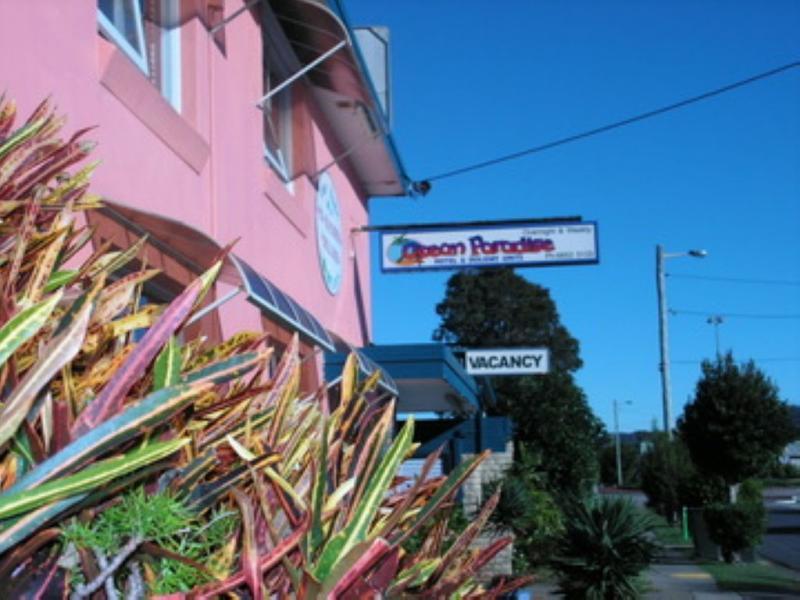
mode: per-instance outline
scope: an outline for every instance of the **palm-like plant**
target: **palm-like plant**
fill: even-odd
[[[654,524],[651,518],[625,499],[609,497],[600,497],[592,500],[576,501],[565,510],[565,530],[558,543],[557,553],[551,564],[558,575],[560,589],[567,598],[598,600],[638,598],[640,594],[637,578],[639,574],[650,562],[656,547],[649,533]]]

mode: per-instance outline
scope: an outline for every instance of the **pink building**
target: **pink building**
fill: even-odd
[[[299,330],[304,354],[330,346],[337,337],[354,346],[363,346],[372,338],[369,239],[349,232],[367,223],[369,197],[405,195],[409,184],[387,131],[386,98],[378,99],[364,61],[340,11],[319,0],[7,0],[0,9],[0,88],[17,101],[23,115],[50,94],[68,120],[67,131],[98,125],[89,137],[100,142],[93,156],[103,162],[94,175],[93,190],[108,200],[108,208],[89,219],[97,229],[95,244],[126,247],[148,232],[144,256],[164,272],[146,292],[162,302],[209,265],[220,248],[239,239],[211,300],[220,306],[196,323],[201,333],[217,340],[241,330],[268,331],[279,348]],[[305,361],[304,387],[311,389],[320,379],[321,358]]]

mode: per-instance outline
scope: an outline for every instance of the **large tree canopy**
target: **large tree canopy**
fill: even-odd
[[[688,448],[694,461],[701,470],[718,475],[731,485],[760,474],[796,436],[787,404],[779,399],[777,386],[751,361],[740,366],[735,363],[732,355],[729,353],[713,362],[703,361],[702,375],[697,384],[693,401],[685,407],[684,414],[678,424],[678,429]]]
[[[556,307],[547,289],[526,280],[509,269],[484,269],[476,272],[468,271],[456,273],[449,279],[445,297],[436,309],[441,318],[440,326],[434,333],[434,339],[472,348],[537,346],[551,349],[550,373],[546,375],[515,377],[494,377],[486,394],[484,410],[491,414],[506,415],[513,419],[516,440],[531,446],[542,457],[541,465],[554,492],[578,493],[598,478],[598,453],[603,433],[602,425],[592,412],[580,387],[576,384],[572,375],[582,364],[578,354],[579,343],[561,323]]]

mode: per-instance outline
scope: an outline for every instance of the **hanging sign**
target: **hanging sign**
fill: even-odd
[[[319,178],[316,200],[316,222],[317,244],[321,274],[326,288],[330,294],[336,295],[341,287],[343,272],[343,243],[340,204],[331,178],[326,171]]]
[[[550,353],[548,348],[511,348],[509,349],[491,349],[467,350],[465,354],[466,370],[468,374],[480,376],[545,374],[549,372],[549,363]]]
[[[597,237],[597,224],[593,222],[571,222],[567,223],[539,223],[469,227],[422,229],[406,232],[381,232],[382,268],[383,272],[395,272],[508,266],[519,267],[563,265],[596,264],[599,260]]]

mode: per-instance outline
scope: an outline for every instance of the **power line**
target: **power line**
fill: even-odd
[[[741,283],[754,284],[777,285],[800,286],[800,281],[788,280],[755,279],[745,278],[723,277],[694,275],[677,273],[667,273],[667,276],[677,278],[716,281],[730,283]]]
[[[570,143],[591,137],[688,106],[780,74],[794,68],[800,67],[800,61],[795,61],[709,91],[642,113],[602,126],[522,150],[448,171],[425,178],[420,181],[429,182],[448,178],[458,175],[547,150]]]
[[[754,363],[775,362],[800,362],[800,357],[769,357],[767,358],[756,358],[752,359]],[[672,360],[671,363],[674,364],[699,364],[703,362],[703,360]]]
[[[707,317],[717,316],[731,318],[764,319],[800,319],[800,314],[764,314],[742,313],[731,313],[704,311],[675,309],[670,309],[669,312],[674,315],[689,315]]]

